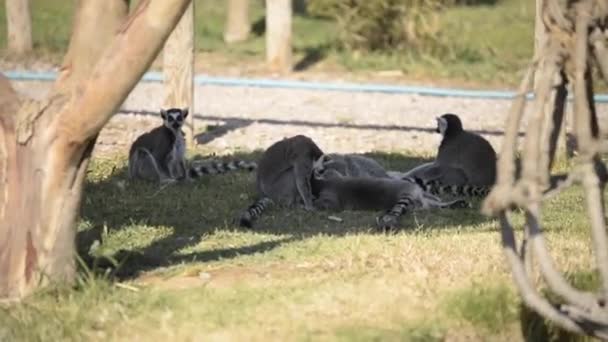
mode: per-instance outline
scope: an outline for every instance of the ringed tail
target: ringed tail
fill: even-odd
[[[376,218],[376,223],[378,227],[385,230],[388,229],[392,229],[398,218],[414,208],[415,204],[414,200],[412,199],[410,195],[406,195],[399,198],[397,202],[392,208],[388,210],[382,215]]]
[[[491,190],[492,186],[464,185],[444,185],[437,181],[436,180],[425,182],[421,179],[415,176],[415,182],[422,187],[423,190],[435,195],[447,194],[449,195],[469,197],[486,197]]]
[[[220,161],[216,161],[193,166],[189,170],[191,178],[197,178],[201,177],[205,175],[210,175],[223,174],[231,171],[235,171],[241,169],[249,171],[253,171],[257,169],[257,164],[254,162],[250,162],[239,160],[224,162]]]
[[[243,213],[240,218],[239,224],[244,227],[251,228],[255,220],[260,217],[263,212],[274,202],[268,197],[264,197],[257,200],[251,205]]]

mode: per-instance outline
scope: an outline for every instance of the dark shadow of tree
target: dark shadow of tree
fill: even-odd
[[[295,64],[293,68],[295,72],[304,71],[308,69],[322,60],[328,56],[329,45],[320,45],[322,46],[308,47],[303,50],[304,56]]]
[[[195,119],[224,122],[219,125],[207,126],[207,130],[196,135],[195,138],[198,144],[202,144],[207,143],[228,133],[235,130],[246,127],[254,123],[267,124],[280,126],[285,125],[321,128],[344,128],[364,130],[383,131],[397,131],[410,132],[435,133],[436,129],[433,127],[425,127],[402,125],[353,124],[347,123],[340,123],[322,122],[303,120],[263,119],[251,119],[244,117],[234,116],[230,117],[226,116],[221,116],[194,114]],[[128,114],[158,116],[157,112],[142,110],[135,110],[123,109],[118,112]],[[491,136],[500,136],[504,135],[504,131],[500,130],[469,130],[472,132],[479,134]],[[523,137],[524,133],[520,132],[518,135]]]
[[[103,227],[110,233],[131,229],[135,226],[144,226],[153,228],[171,228],[171,235],[155,240],[143,248],[123,247],[112,256],[124,262],[115,275],[122,278],[135,276],[138,272],[192,261],[206,262],[269,251],[284,244],[322,234],[338,236],[361,233],[375,233],[375,212],[306,212],[301,209],[282,210],[277,208],[268,210],[252,229],[240,227],[236,220],[255,198],[255,174],[244,171],[207,177],[190,183],[177,183],[161,189],[155,184],[127,180],[125,166],[117,168],[106,166],[109,171],[101,180],[86,182],[81,215],[86,227],[78,233],[77,243],[80,256],[90,265],[93,259],[88,250],[95,239],[103,243]],[[403,218],[401,224],[405,231],[444,229],[466,225],[476,225],[489,221],[475,209],[455,210],[417,211]],[[184,253],[184,250],[195,246],[207,237],[220,231],[247,231],[273,235],[277,238],[250,245]],[[428,160],[397,154],[374,153],[365,155],[376,159],[388,169],[404,171]],[[257,152],[226,157],[248,160],[257,160],[261,152]],[[343,222],[336,222],[327,218],[331,215],[339,216]]]

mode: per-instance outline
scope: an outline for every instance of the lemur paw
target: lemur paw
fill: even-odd
[[[453,209],[461,209],[472,208],[471,203],[463,199],[459,200],[457,200],[451,203],[448,207],[448,208]]]
[[[173,178],[165,178],[160,181],[161,184],[164,185],[172,184],[177,182],[177,180]]]
[[[377,227],[383,231],[391,231],[396,227],[398,223],[398,219],[396,216],[387,214],[383,214],[383,215],[377,217],[376,220]]]

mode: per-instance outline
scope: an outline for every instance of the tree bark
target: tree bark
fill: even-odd
[[[266,59],[270,70],[277,72],[287,72],[291,70],[292,66],[292,48],[291,44],[292,26],[292,0],[266,0]]]
[[[498,171],[498,182],[484,202],[484,212],[497,216],[500,220],[504,250],[511,268],[514,280],[526,305],[559,326],[571,331],[596,337],[604,340],[608,339],[608,312],[605,305],[608,294],[608,239],[606,232],[604,193],[607,171],[598,154],[600,146],[598,120],[593,98],[593,82],[589,51],[595,46],[594,56],[601,55],[602,45],[606,43],[606,28],[604,24],[608,19],[608,4],[603,0],[576,0],[565,2],[557,0],[544,0],[542,8],[545,28],[548,32],[547,42],[535,54],[537,81],[535,87],[536,96],[532,116],[528,122],[524,144],[523,177],[515,181],[511,175],[514,165],[512,156],[516,146],[515,135],[525,108],[519,98],[514,102],[506,130]],[[573,113],[573,131],[579,144],[579,155],[567,179],[552,192],[557,193],[579,181],[584,187],[586,204],[592,236],[591,240],[596,258],[596,266],[601,286],[600,291],[582,291],[572,286],[557,268],[545,242],[541,222],[544,182],[552,161],[556,138],[564,113],[563,109],[567,95],[566,80],[573,85],[574,104]],[[545,285],[559,300],[546,298],[533,284],[530,274],[525,271],[523,258],[518,253],[513,227],[506,216],[516,206],[526,211],[526,233]],[[558,71],[561,77],[560,82],[555,82]],[[529,83],[528,75],[523,83]]]
[[[560,129],[551,136],[552,151],[549,164],[549,168],[553,165],[553,160],[556,155],[564,160],[568,158],[567,143],[567,129],[566,116],[564,115],[566,103],[558,103],[561,99],[562,95],[566,90],[567,81],[561,70],[559,75],[555,76],[558,81],[556,87],[556,92],[551,95],[560,106],[554,112],[554,124],[560,124]],[[543,20],[543,10],[546,0],[536,0],[535,24],[534,43],[534,53],[536,57],[542,56],[548,44],[549,40],[548,29]],[[538,85],[538,77],[535,75],[534,88],[537,89]]]
[[[98,133],[119,107],[149,66],[188,5],[189,0],[141,0],[128,19],[124,21],[127,1],[122,0],[89,0],[80,2],[78,18],[74,23],[72,40],[57,81],[48,98],[42,101],[19,100],[5,80],[0,77],[0,104],[5,102],[11,105],[0,107],[0,220],[0,297],[19,299],[30,293],[39,286],[51,282],[73,280],[75,271],[74,258],[75,219],[79,206],[86,169]]]
[[[194,140],[194,95],[193,71],[194,65],[194,3],[192,2],[170,36],[165,45],[163,55],[164,62],[165,90],[166,95],[164,103],[165,108],[190,108],[190,114],[185,123],[186,142],[188,146],[192,147]]]
[[[31,16],[30,13],[29,0],[5,0],[6,4],[7,27],[8,41],[8,47],[9,51],[20,55],[32,50]]]
[[[229,0],[228,3],[227,16],[224,37],[224,41],[227,43],[231,43],[244,41],[247,39],[250,32],[249,5],[249,0]]]

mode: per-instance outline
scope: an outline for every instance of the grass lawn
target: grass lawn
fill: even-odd
[[[331,73],[342,73],[347,72],[357,75],[374,76],[376,71],[400,71],[404,73],[403,80],[439,83],[468,84],[478,87],[512,86],[518,83],[521,72],[532,55],[533,43],[534,2],[527,0],[501,0],[495,5],[464,6],[448,9],[439,16],[444,26],[443,34],[450,52],[441,56],[421,55],[413,52],[385,53],[352,53],[335,49],[337,37],[335,24],[329,20],[302,15],[295,15],[293,25],[294,62],[296,70]],[[196,0],[195,45],[199,54],[197,66],[200,72],[210,72],[238,67],[243,71],[263,67],[264,55],[264,17],[262,1],[252,1],[251,16],[253,31],[248,41],[228,46],[221,40],[225,16],[225,1],[207,0]],[[32,0],[33,33],[36,50],[31,58],[58,62],[68,43],[74,1],[62,0]],[[6,46],[6,28],[4,6],[0,6],[0,46]],[[1,56],[10,59],[5,50]]]
[[[374,212],[337,212],[342,222],[329,221],[327,212],[269,211],[251,230],[239,228],[232,220],[252,201],[254,174],[242,172],[206,178],[194,184],[178,184],[161,190],[155,185],[126,181],[123,157],[94,160],[89,170],[77,240],[81,257],[89,264],[81,272],[76,287],[52,287],[27,298],[23,303],[10,307],[0,306],[0,340],[38,341],[120,341],[172,339],[181,341],[252,340],[402,341],[457,340],[522,340],[522,332],[534,340],[557,339],[559,332],[521,307],[502,254],[496,222],[480,215],[476,209],[421,211],[405,216],[401,222],[402,229],[394,235],[374,232]],[[572,189],[547,204],[544,220],[549,242],[558,266],[581,286],[592,285],[590,239],[580,190]],[[406,169],[422,160],[418,155],[374,153],[374,157],[391,169]],[[122,264],[117,271],[103,271],[111,263],[103,255]],[[259,152],[238,156],[248,159],[257,158]],[[514,222],[521,223],[521,215],[515,215]]]

